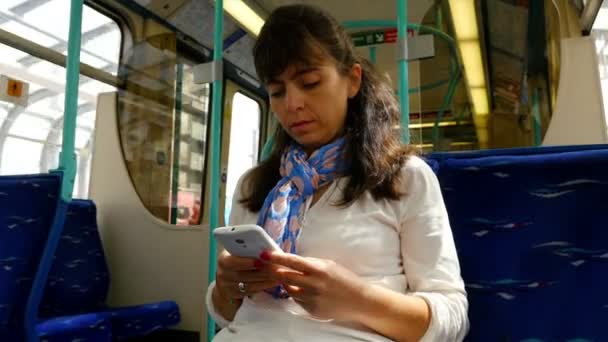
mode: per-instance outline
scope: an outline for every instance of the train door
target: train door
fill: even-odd
[[[265,101],[260,95],[248,90],[237,82],[227,80],[225,85],[222,136],[221,176],[222,180],[220,191],[220,224],[227,224],[231,209],[232,201],[235,194],[237,183],[243,174],[258,163],[262,147],[263,130],[267,109],[267,105]]]
[[[209,236],[208,225],[194,209],[205,193],[205,153],[209,136],[210,84],[198,84],[193,81],[193,67],[203,61],[189,59],[176,54],[175,33],[169,32],[135,43],[131,51],[132,59],[125,63],[129,72],[126,89],[101,95],[98,102],[95,140],[90,193],[98,208],[98,220],[112,280],[107,304],[114,306],[124,306],[166,300],[174,300],[180,306],[181,322],[176,328],[181,333],[195,336],[204,335],[206,315],[204,300],[207,286]]]

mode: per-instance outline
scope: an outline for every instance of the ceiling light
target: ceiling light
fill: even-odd
[[[430,122],[426,123],[414,123],[409,125],[409,128],[412,129],[431,128],[435,126],[435,122]],[[441,121],[443,122],[439,122],[439,127],[444,127],[461,125],[470,124],[470,122],[466,121],[461,122],[453,121]]]
[[[244,1],[240,0],[224,0],[223,5],[226,12],[236,21],[245,28],[248,32],[257,37],[264,23],[264,19],[259,15],[248,5]]]
[[[489,108],[486,89],[482,87],[483,88],[471,88],[470,91],[475,113],[477,115],[485,115],[489,114]]]
[[[459,43],[461,55],[466,75],[467,81],[469,87],[485,87],[485,82],[484,71],[481,54],[481,49],[478,41],[463,41]]]
[[[478,39],[477,21],[475,7],[475,0],[450,0],[449,3],[456,33],[458,40],[467,40]]]
[[[475,124],[479,146],[481,148],[487,148],[488,144],[488,140],[487,119],[490,111],[484,66],[481,51],[481,47],[477,23],[475,0],[449,0],[449,4],[458,46],[464,69],[464,73],[468,91],[473,107],[473,116]]]

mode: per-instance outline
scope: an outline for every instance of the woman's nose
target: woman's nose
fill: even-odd
[[[287,109],[290,112],[295,112],[302,109],[304,106],[304,97],[302,93],[296,89],[291,88],[293,89],[290,89],[286,90],[285,97],[286,101]]]

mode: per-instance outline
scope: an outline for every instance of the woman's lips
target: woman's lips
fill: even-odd
[[[314,121],[299,121],[290,125],[290,129],[293,131],[300,131],[308,129],[309,127],[313,122]]]

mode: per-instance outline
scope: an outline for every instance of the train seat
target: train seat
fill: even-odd
[[[91,313],[106,314],[110,316],[113,340],[123,340],[133,337],[146,335],[154,331],[166,329],[180,322],[180,314],[177,304],[171,301],[167,301],[120,308],[109,307],[105,304],[109,287],[110,277],[100,237],[97,228],[96,207],[92,200],[75,200],[70,201],[63,231],[50,272],[40,309],[40,316],[46,318],[69,315]]]
[[[426,156],[439,164],[437,173],[445,200],[468,294],[471,328],[466,341],[608,341],[608,332],[604,323],[608,321],[608,229],[608,145],[528,148],[460,153],[437,153]]]
[[[112,341],[112,328],[108,313],[93,313],[91,314],[85,314],[64,316],[41,320],[36,329],[41,342],[69,342],[76,341],[99,342],[108,342]]]
[[[0,176],[0,341],[25,341],[24,320],[26,302],[32,290],[32,285],[54,217],[59,199],[60,176],[56,174],[38,174],[34,175]],[[66,316],[58,318],[51,322],[44,322],[38,330],[43,341],[55,342],[67,340],[62,337],[69,334],[73,339],[84,338],[91,341],[110,341],[109,320],[101,316],[95,317]],[[83,321],[88,323],[82,327],[75,327],[72,323],[76,321]]]

